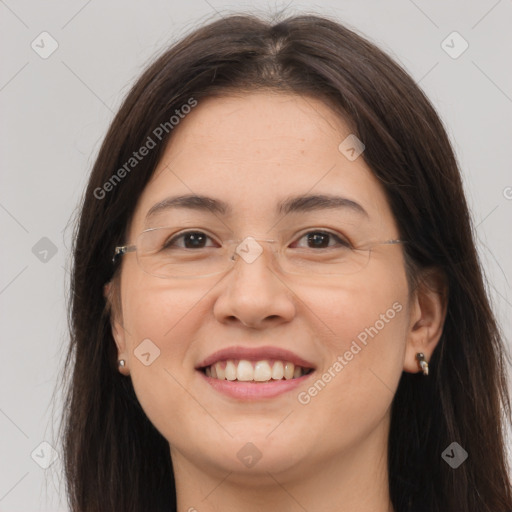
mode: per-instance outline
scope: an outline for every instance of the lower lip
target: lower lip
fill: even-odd
[[[314,374],[314,371],[297,378],[286,380],[273,381],[265,383],[247,382],[222,380],[206,376],[202,371],[197,371],[206,381],[210,385],[217,391],[230,397],[247,400],[254,400],[274,397],[290,391],[298,387]]]

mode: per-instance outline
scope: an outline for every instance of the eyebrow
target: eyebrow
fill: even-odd
[[[369,217],[367,211],[358,203],[350,199],[336,195],[326,194],[315,194],[313,195],[301,195],[289,197],[282,200],[276,205],[276,213],[282,215],[304,212],[328,209],[348,209],[363,216]],[[146,214],[146,222],[159,213],[163,211],[175,208],[188,209],[199,211],[208,211],[226,216],[233,213],[232,206],[221,200],[202,195],[192,194],[176,196],[166,198],[152,206]]]

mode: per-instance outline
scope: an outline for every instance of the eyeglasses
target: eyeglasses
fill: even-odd
[[[387,240],[355,247],[340,234],[321,229],[309,230],[300,239],[308,236],[308,244],[313,243],[313,248],[309,247],[290,248],[282,246],[277,240],[267,239],[259,239],[249,236],[242,240],[227,240],[220,247],[204,246],[206,241],[214,238],[198,229],[178,232],[180,228],[172,227],[158,227],[145,230],[138,236],[134,245],[116,246],[112,262],[115,263],[119,256],[135,251],[138,264],[143,271],[153,276],[161,278],[201,278],[220,274],[229,271],[240,258],[250,265],[264,252],[260,242],[267,244],[271,249],[277,268],[286,274],[305,275],[320,275],[333,276],[354,274],[365,268],[370,259],[372,248],[377,245],[390,245],[406,243],[402,240]],[[322,242],[329,237],[336,239],[337,245],[322,247]],[[185,241],[185,246],[176,245],[179,240]]]

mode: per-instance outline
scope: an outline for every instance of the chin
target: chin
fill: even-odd
[[[249,428],[239,428],[238,433],[224,442],[218,451],[211,451],[211,456],[220,467],[227,471],[238,474],[242,477],[248,475],[252,477],[261,476],[268,478],[268,473],[281,473],[286,472],[295,467],[305,455],[307,448],[305,441],[298,433],[283,429],[279,433],[279,427],[273,432],[278,423],[274,423],[271,428]]]

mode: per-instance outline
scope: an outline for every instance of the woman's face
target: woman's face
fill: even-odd
[[[163,279],[142,271],[134,253],[123,255],[121,281],[122,322],[113,325],[120,356],[127,361],[123,372],[131,377],[138,398],[149,419],[170,444],[174,465],[193,465],[220,477],[231,471],[239,476],[284,472],[295,474],[313,471],[332,458],[349,457],[372,446],[385,447],[390,406],[402,372],[411,317],[408,291],[401,245],[376,245],[366,266],[355,273],[340,275],[311,274],[286,274],[277,267],[268,243],[240,247],[251,252],[254,258],[239,257],[229,272],[198,279]],[[253,93],[245,95],[203,100],[174,128],[171,140],[152,178],[142,193],[133,216],[128,241],[134,244],[138,234],[150,227],[175,226],[202,232],[211,238],[179,240],[190,250],[219,251],[221,240],[253,238],[280,240],[292,256],[298,246],[316,261],[316,269],[330,263],[318,255],[338,245],[337,238],[325,236],[325,229],[359,244],[400,238],[383,190],[355,148],[348,127],[320,100],[285,94]],[[166,198],[190,194],[206,196],[229,205],[226,212],[180,207],[161,209],[146,220],[147,211]],[[329,195],[349,199],[336,206],[303,201],[290,212],[277,210],[282,201],[302,195]],[[234,350],[214,357],[230,378],[238,371],[236,381],[209,377],[199,367],[212,355],[224,349]],[[283,375],[299,357],[312,372],[294,380]],[[265,379],[275,370],[276,379],[266,383],[237,379]],[[333,268],[348,268],[349,263],[336,263]],[[310,240],[304,233],[321,233]]]

